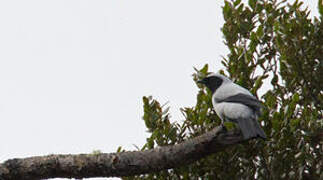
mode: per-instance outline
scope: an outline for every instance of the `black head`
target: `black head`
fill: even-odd
[[[204,84],[206,87],[210,89],[213,94],[222,84],[224,79],[222,77],[214,75],[211,75],[213,76],[209,76],[204,78],[203,79],[198,81],[198,83]]]

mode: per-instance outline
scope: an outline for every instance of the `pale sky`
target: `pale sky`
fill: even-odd
[[[76,153],[90,153],[94,150],[105,152],[115,152],[119,145],[128,150],[135,150],[134,144],[140,147],[144,144],[147,136],[143,120],[142,96],[152,95],[162,103],[170,102],[173,121],[183,121],[179,108],[194,105],[198,89],[192,80],[193,67],[201,68],[204,64],[209,63],[212,71],[217,71],[222,68],[220,56],[226,56],[228,51],[224,45],[220,29],[223,24],[222,9],[223,1],[209,0],[166,0],[162,1],[146,0],[14,0],[7,1],[2,0],[0,4],[0,135],[1,142],[0,151],[0,162],[13,158],[20,158],[39,155]],[[305,1],[317,15],[316,0]]]

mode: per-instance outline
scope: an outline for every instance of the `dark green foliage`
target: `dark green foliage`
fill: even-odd
[[[320,18],[309,19],[309,10],[302,8],[302,2],[298,1],[288,5],[286,1],[266,0],[249,0],[247,5],[239,0],[225,2],[223,12],[225,23],[222,29],[224,35],[225,43],[231,52],[222,61],[226,71],[219,71],[226,74],[237,83],[251,90],[253,94],[258,95],[260,88],[264,94],[258,98],[264,103],[263,115],[259,119],[268,137],[268,141],[252,140],[233,147],[224,152],[218,153],[186,166],[152,174],[130,177],[124,179],[267,179],[323,179],[323,148],[322,144],[323,124],[323,28],[322,20],[323,16],[323,7],[322,0],[318,1]],[[183,123],[170,123],[167,108],[162,107],[158,102],[150,97],[144,97],[144,120],[148,129],[151,134],[142,150],[160,146],[178,143],[201,134],[220,124],[220,120],[212,109],[211,96],[209,91],[197,84],[200,89],[197,95],[197,103],[195,107],[188,107],[180,109],[185,119]],[[208,66],[206,65],[201,69],[196,71],[192,78],[195,82],[208,74]]]

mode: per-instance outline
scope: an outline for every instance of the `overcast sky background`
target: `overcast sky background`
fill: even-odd
[[[174,122],[183,120],[178,108],[194,105],[196,96],[198,90],[192,80],[193,67],[201,68],[204,64],[209,63],[212,71],[217,71],[222,68],[220,61],[228,52],[224,45],[220,29],[223,24],[222,9],[223,1],[211,0],[198,1],[194,0],[166,0],[162,1],[146,0],[16,0],[6,1],[2,0],[0,4],[0,139],[0,162],[13,158],[19,158],[38,155],[75,153],[90,153],[94,150],[105,152],[115,152],[119,145],[128,150],[135,150],[134,143],[140,147],[144,144],[147,136],[143,120],[142,96],[152,95],[162,103],[169,101]],[[317,16],[316,0],[305,1]]]

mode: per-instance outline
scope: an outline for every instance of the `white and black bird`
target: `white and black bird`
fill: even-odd
[[[222,126],[224,121],[228,121],[232,122],[237,123],[242,133],[244,140],[248,139],[258,137],[266,139],[266,135],[262,129],[258,121],[258,117],[261,115],[261,111],[262,105],[259,100],[255,97],[246,89],[234,83],[230,79],[220,74],[216,74],[212,73],[206,77],[198,82],[204,85],[211,90],[212,94],[212,103],[215,111],[222,121]]]

